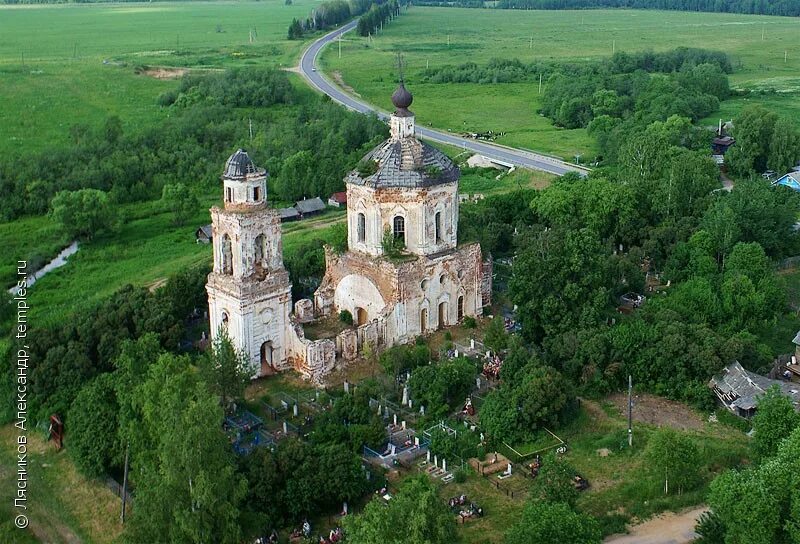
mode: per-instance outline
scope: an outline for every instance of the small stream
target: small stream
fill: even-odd
[[[70,245],[61,251],[56,257],[43,267],[34,273],[28,276],[27,281],[28,287],[32,286],[35,282],[48,273],[66,264],[69,257],[77,252],[79,248],[79,244],[77,241],[73,241]],[[16,286],[14,286],[7,291],[12,294],[16,292]]]

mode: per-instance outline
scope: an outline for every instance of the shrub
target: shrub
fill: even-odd
[[[339,321],[349,326],[352,326],[354,322],[351,312],[345,309],[339,312]]]
[[[471,316],[466,316],[463,320],[463,324],[464,328],[471,329],[473,329],[477,327],[477,322],[475,318]]]

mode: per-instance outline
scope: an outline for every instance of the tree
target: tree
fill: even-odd
[[[94,189],[82,189],[77,191],[63,191],[56,194],[51,201],[51,215],[71,237],[91,238],[102,231],[110,230],[114,224],[114,217],[109,200],[108,195],[102,191]]]
[[[362,513],[344,518],[344,527],[347,533],[348,542],[355,544],[404,544],[410,542],[425,544],[451,544],[458,541],[454,517],[445,504],[438,496],[436,489],[426,475],[417,475],[406,480],[391,501],[386,506],[379,500],[373,500],[369,502]]]
[[[531,500],[526,505],[522,513],[521,519],[507,532],[504,540],[505,544],[524,544],[568,542],[572,544],[599,544],[601,540],[601,531],[596,521],[590,516],[577,513],[566,503]]]
[[[575,328],[595,325],[601,320],[610,300],[610,287],[612,283],[608,253],[598,240],[596,234],[587,229],[573,230],[555,228],[535,233],[522,246],[514,262],[509,287],[510,298],[518,307],[524,335],[530,340],[539,339],[546,335],[554,335]]]
[[[115,390],[114,374],[108,373],[99,376],[84,386],[73,402],[67,416],[66,423],[68,431],[66,438],[67,451],[78,469],[84,474],[91,477],[98,477],[109,473],[112,467],[119,466],[121,449],[118,433],[118,407]]]
[[[172,183],[164,186],[162,190],[162,200],[167,210],[173,214],[175,225],[183,225],[192,214],[197,211],[198,203],[196,196],[182,183]]]
[[[421,366],[413,370],[408,385],[415,404],[425,406],[428,414],[436,416],[443,416],[464,402],[471,389],[477,370],[475,364],[464,356],[449,360],[442,361],[436,364]]]
[[[302,38],[303,34],[303,29],[302,25],[298,19],[294,18],[291,23],[289,27],[287,36],[289,40],[293,40]],[[291,5],[291,0],[286,0],[286,5]]]
[[[753,448],[756,454],[762,459],[772,456],[777,452],[780,442],[791,434],[794,429],[800,427],[800,416],[787,396],[783,395],[777,385],[769,388],[766,392],[758,401],[757,412],[753,419],[753,425],[755,432],[753,443]]]
[[[736,144],[726,153],[726,163],[731,171],[735,174],[743,177],[762,172],[767,168],[769,148],[777,118],[776,114],[758,105],[753,105],[743,109],[734,121],[734,127],[733,135],[736,139]]]
[[[484,337],[484,341],[485,345],[496,352],[504,350],[507,346],[509,337],[505,329],[505,320],[501,315],[497,315],[488,324]]]
[[[225,327],[221,327],[212,343],[212,348],[209,356],[201,359],[201,369],[204,377],[211,390],[218,396],[222,405],[226,410],[230,407],[232,402],[243,398],[244,391],[255,373],[255,365],[246,354],[238,350],[234,347]]]
[[[660,428],[649,438],[645,454],[648,460],[650,470],[655,477],[664,479],[664,492],[668,495],[670,489],[677,489],[679,494],[684,490],[687,490],[697,482],[699,461],[699,454],[696,446],[692,440],[669,428]]]
[[[562,458],[554,455],[545,456],[538,474],[531,485],[532,496],[542,500],[567,504],[571,507],[575,506],[579,493],[574,484],[574,478],[578,472]]]
[[[531,363],[516,373],[514,381],[504,381],[500,387],[490,393],[480,408],[480,421],[488,436],[495,440],[516,441],[528,440],[536,430],[544,426],[555,425],[574,398],[574,392],[568,380],[552,367],[542,365],[533,359]]]
[[[223,411],[216,399],[184,358],[163,354],[150,368],[146,380],[136,391],[137,403],[141,408],[140,423],[143,441],[132,446],[132,477],[137,485],[136,506],[125,532],[126,540],[133,543],[148,542],[196,543],[217,542],[223,544],[235,544],[241,542],[239,507],[247,489],[246,481],[236,471],[230,444],[222,429]],[[150,445],[140,450],[143,444]]]
[[[797,165],[800,158],[800,132],[793,120],[785,117],[780,117],[775,123],[770,142],[767,164],[770,169],[781,175],[792,170]]]

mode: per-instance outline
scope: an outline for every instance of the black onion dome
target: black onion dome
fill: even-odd
[[[230,156],[226,163],[224,173],[224,177],[229,178],[243,178],[250,174],[256,174],[258,170],[246,151],[240,148],[234,154]]]
[[[407,90],[402,82],[392,95],[391,98],[392,102],[397,109],[402,110],[407,110],[413,101],[413,95]]]

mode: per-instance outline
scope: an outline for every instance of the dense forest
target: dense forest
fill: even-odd
[[[111,204],[159,199],[165,186],[181,183],[200,194],[207,194],[217,187],[219,175],[226,159],[237,146],[249,149],[258,162],[270,171],[270,198],[283,201],[330,194],[343,189],[343,176],[358,160],[370,143],[384,137],[387,128],[376,119],[347,112],[324,98],[294,90],[283,72],[264,69],[247,69],[203,76],[187,76],[176,90],[164,93],[158,100],[160,106],[171,109],[169,119],[140,133],[126,133],[119,119],[113,116],[100,128],[74,124],[70,129],[70,144],[35,153],[0,157],[0,217],[8,221],[23,215],[47,213],[57,192],[93,189],[105,192]],[[250,120],[254,126],[252,138],[247,134]]]
[[[558,10],[621,8],[630,9],[647,9],[710,12],[786,16],[800,16],[800,4],[792,0],[629,0],[499,0],[495,7],[501,9]],[[416,0],[414,4],[431,6],[481,8],[485,7],[483,0]]]

